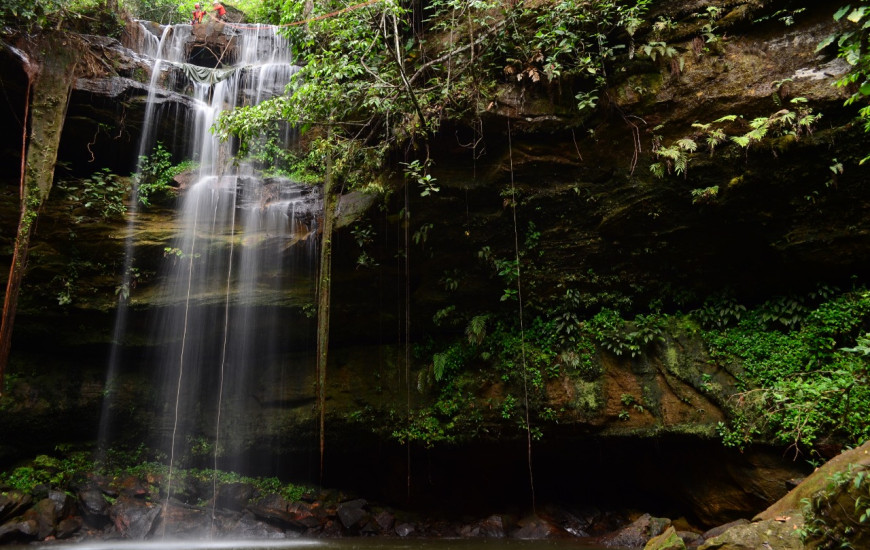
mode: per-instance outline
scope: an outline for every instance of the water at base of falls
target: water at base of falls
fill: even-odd
[[[73,544],[55,543],[44,547],[61,550],[238,550],[285,549],[348,550],[491,550],[495,549],[514,550],[602,550],[606,547],[585,544],[574,540],[556,539],[536,540],[486,539],[405,539],[353,538],[355,539],[307,540],[263,540],[171,541],[150,542],[118,541],[99,543],[90,543],[86,542]],[[18,550],[40,548],[39,544],[24,547],[8,546],[9,550]],[[607,547],[611,550],[621,550],[622,547]]]
[[[276,438],[280,434],[282,406],[311,391],[304,382],[310,371],[310,354],[298,346],[312,335],[293,335],[293,331],[308,325],[301,310],[313,302],[318,239],[314,237],[321,207],[318,188],[277,177],[266,177],[246,161],[234,161],[230,143],[222,143],[209,131],[220,112],[237,106],[254,104],[282,93],[295,71],[287,43],[269,26],[224,27],[223,51],[209,68],[187,62],[199,47],[189,25],[161,27],[143,25],[140,53],[153,59],[153,72],[140,152],[147,156],[161,137],[175,157],[194,161],[198,167],[190,185],[180,191],[175,221],[175,237],[165,245],[156,282],[138,290],[129,278],[138,268],[137,255],[154,257],[154,244],[135,243],[131,235],[146,233],[137,204],[131,206],[125,281],[131,296],[120,302],[114,350],[109,368],[108,393],[101,428],[101,447],[106,447],[125,426],[111,414],[116,375],[132,363],[149,377],[152,399],[150,444],[163,452],[170,467],[204,467],[243,471],[256,439]],[[137,292],[147,292],[150,320],[144,334],[130,339],[128,309],[137,304]],[[123,341],[138,340],[136,350],[123,351]],[[169,136],[159,133],[169,123],[176,128]],[[183,101],[165,102],[169,96],[183,97]],[[289,140],[293,132],[285,128],[282,139]]]

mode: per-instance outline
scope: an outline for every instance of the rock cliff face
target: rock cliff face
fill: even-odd
[[[410,228],[401,226],[402,193],[379,197],[345,194],[335,243],[330,364],[328,371],[328,468],[332,482],[380,492],[395,499],[404,494],[405,453],[394,434],[407,409],[431,405],[439,396],[428,342],[463,338],[464,324],[433,323],[433,317],[449,308],[462,323],[479,314],[515,316],[516,301],[500,301],[507,285],[493,266],[522,254],[521,281],[527,315],[556,310],[573,295],[588,312],[621,296],[629,311],[643,312],[651,302],[670,310],[698,307],[706,297],[726,290],[746,302],[867,277],[870,266],[869,168],[859,165],[870,143],[834,82],[849,69],[831,51],[814,51],[820,40],[835,30],[830,8],[809,3],[788,27],[776,17],[779,2],[672,2],[657,3],[658,14],[682,23],[658,38],[649,27],[636,37],[637,44],[657,38],[675,48],[668,56],[624,56],[593,114],[579,115],[569,89],[505,83],[478,122],[444,121],[432,149],[440,192],[427,198],[410,189]],[[585,375],[562,364],[536,394],[542,440],[534,442],[541,492],[557,501],[580,491],[589,502],[635,494],[640,505],[687,507],[705,524],[752,513],[785,493],[784,480],[800,474],[800,467],[782,463],[779,452],[727,453],[711,438],[727,416],[739,372],[711,359],[695,328],[674,325],[635,355],[594,349]],[[71,223],[79,213],[63,192],[54,194],[38,226],[14,342],[11,391],[2,404],[9,419],[0,430],[5,442],[36,422],[43,428],[26,443],[39,450],[54,438],[92,438],[100,405],[105,354],[111,338],[118,270],[123,266],[123,226],[106,222]],[[515,384],[481,364],[479,372],[467,372],[455,393],[465,410],[454,419],[461,436],[431,450],[414,447],[415,494],[437,498],[476,482],[487,505],[524,489],[525,431],[504,404],[517,395]],[[119,43],[97,37],[89,41],[101,68],[76,80],[59,156],[71,175],[86,175],[103,166],[125,175],[134,161],[149,66]],[[294,390],[278,396],[265,387],[254,390],[249,418],[281,417],[248,438],[247,454],[266,449],[291,460],[301,477],[314,469],[312,330],[297,303],[287,306],[297,329],[283,351],[302,359]],[[136,243],[142,276],[132,294],[131,327],[145,327],[158,264],[173,232],[172,203],[138,214]],[[773,123],[789,105],[824,115],[813,125],[745,147],[727,143],[704,155],[705,124],[727,117],[719,126],[729,135],[743,135],[752,119],[767,117]],[[124,415],[134,440],[149,421],[145,366],[138,359],[150,343],[135,337],[125,342]],[[18,135],[1,137],[6,167],[0,216],[6,262],[16,222]],[[13,56],[3,53],[4,127],[18,127],[16,106],[24,101]],[[700,146],[679,172],[664,163],[660,179],[649,168],[666,160],[654,152],[691,137]],[[691,15],[711,3],[722,9],[715,36],[703,38]],[[407,313],[418,354],[406,370],[401,335]],[[188,100],[168,94],[160,100],[182,120]],[[205,44],[224,36],[203,31],[194,39]],[[171,144],[173,118],[159,132]],[[31,448],[1,448],[7,459]],[[403,254],[409,254],[410,273],[403,272]],[[371,239],[358,240],[359,230],[370,230]],[[594,480],[576,471],[599,471]],[[277,460],[263,459],[264,471]]]

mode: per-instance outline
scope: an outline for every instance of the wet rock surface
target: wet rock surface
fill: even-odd
[[[358,536],[501,539],[570,539],[599,546],[656,550],[679,550],[687,548],[738,550],[798,550],[804,547],[799,535],[805,522],[801,510],[795,508],[798,497],[831,490],[830,476],[849,475],[870,463],[870,443],[830,461],[787,496],[751,521],[744,518],[703,532],[689,527],[686,521],[588,507],[577,509],[551,504],[542,508],[540,514],[522,517],[498,513],[471,519],[438,519],[431,513],[412,512],[383,506],[362,498],[349,498],[335,491],[307,494],[303,500],[289,500],[275,493],[261,493],[247,484],[225,483],[224,494],[251,495],[246,501],[215,499],[209,483],[185,491],[185,501],[148,491],[130,491],[130,487],[149,486],[143,480],[134,484],[133,478],[109,479],[93,477],[73,500],[60,490],[49,490],[51,496],[35,500],[32,496],[0,487],[0,506],[15,515],[0,521],[0,543],[21,543],[59,539],[76,541],[117,539],[144,540],[165,536],[187,540],[211,536],[268,539],[350,537]]]

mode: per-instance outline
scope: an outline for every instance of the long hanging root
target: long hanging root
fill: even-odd
[[[527,439],[527,459],[532,509],[536,515],[536,498],[532,462],[532,436],[530,424],[530,419],[527,374],[527,365],[524,332],[523,307],[519,247],[519,241],[516,212],[516,200],[512,154],[512,148],[510,120],[507,124],[508,134],[509,156],[511,179],[511,198],[513,218],[517,288],[517,295],[519,307],[519,316],[521,343],[522,367],[522,374],[524,395],[525,423]]]

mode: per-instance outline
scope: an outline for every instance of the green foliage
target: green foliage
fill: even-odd
[[[705,188],[693,189],[691,192],[692,200],[693,204],[712,204],[716,202],[719,191],[719,186],[712,186]]]
[[[144,206],[150,206],[154,199],[163,199],[174,196],[175,191],[172,185],[174,177],[183,172],[194,168],[194,164],[190,160],[174,165],[172,161],[172,155],[159,141],[150,154],[139,158],[138,169],[134,179],[136,183],[138,201]]]
[[[797,139],[804,135],[812,132],[813,128],[822,115],[814,113],[812,109],[806,105],[807,100],[801,97],[797,97],[790,100],[793,109],[783,108],[767,117],[758,117],[749,122],[750,130],[741,136],[730,136],[733,142],[742,147],[747,147],[760,142],[767,136],[792,136]]]
[[[59,182],[58,186],[73,200],[77,202],[89,212],[104,220],[121,218],[126,212],[125,196],[128,190],[128,186],[125,180],[114,174],[106,167],[85,178],[74,182]]]
[[[31,494],[37,485],[44,485],[50,488],[65,490],[75,475],[93,470],[95,465],[88,452],[70,452],[63,458],[57,458],[46,455],[39,455],[28,464],[17,467],[9,471],[0,473],[0,486],[4,486]]]
[[[637,53],[650,58],[653,62],[660,61],[671,61],[672,72],[681,72],[684,68],[685,62],[684,58],[680,55],[677,49],[662,41],[651,41],[637,48]]]
[[[48,28],[72,30],[83,33],[100,34],[115,37],[119,36],[125,26],[119,12],[106,10],[105,0],[47,0],[40,2],[31,2],[23,0],[0,0],[0,26],[14,28],[30,32]]]
[[[163,24],[183,23],[190,22],[193,2],[187,4],[178,2],[174,0],[122,0],[121,4],[133,17],[157,22]]]
[[[810,448],[822,438],[834,438],[853,443],[870,438],[870,428],[864,420],[870,413],[869,360],[862,352],[859,339],[870,322],[870,291],[854,291],[826,300],[814,308],[808,305],[809,301],[789,298],[775,299],[742,314],[736,326],[707,331],[704,335],[713,356],[722,363],[736,362],[742,366],[746,384],[755,387],[740,395],[733,405],[742,416],[742,426],[734,426],[724,433],[740,432],[742,444],[755,433],[770,433],[778,441],[789,444],[796,449]]]
[[[369,224],[364,226],[360,224],[356,224],[350,231],[357,245],[360,249],[360,254],[357,259],[357,267],[375,267],[378,265],[374,258],[369,254],[367,249],[373,244],[376,233],[373,227]]]
[[[440,191],[439,187],[435,185],[435,179],[428,173],[432,164],[431,159],[422,164],[419,160],[415,160],[409,163],[400,163],[404,166],[405,178],[409,181],[416,182],[421,189],[420,196],[424,197]]]
[[[683,138],[666,147],[660,144],[660,137],[654,141],[653,153],[660,161],[650,165],[650,170],[656,177],[660,178],[664,177],[665,173],[669,174],[684,175],[687,171],[689,159],[688,155],[697,149],[697,144],[693,139],[687,138]]]
[[[586,328],[592,338],[598,342],[603,348],[618,356],[628,353],[631,357],[635,357],[647,349],[649,345],[662,338],[664,321],[658,314],[637,314],[632,322],[623,320],[618,312],[604,308],[586,324]]]
[[[437,444],[450,444],[468,438],[472,438],[481,428],[482,418],[479,409],[475,408],[473,397],[466,387],[474,382],[456,377],[446,381],[436,401],[432,405],[413,411],[408,418],[394,420],[390,425],[399,427],[391,431],[390,435],[401,443],[419,443],[429,449]]]
[[[798,8],[794,9],[779,9],[771,14],[765,15],[753,20],[753,23],[759,23],[772,20],[776,20],[788,27],[794,25],[796,16],[806,11],[806,8]]]
[[[870,472],[865,465],[849,464],[847,469],[838,471],[831,475],[825,488],[802,501],[805,526],[800,534],[802,542],[809,548],[827,549],[842,548],[852,549],[863,548],[866,543],[867,531],[870,526]]]
[[[870,54],[867,49],[870,44],[870,6],[865,2],[859,2],[853,8],[851,4],[842,7],[834,15],[834,19],[842,24],[843,31],[828,36],[818,44],[816,51],[820,51],[836,43],[838,57],[843,59],[851,66],[851,70],[835,84],[839,87],[855,90],[847,100],[844,105],[861,104],[858,114],[859,118],[864,122],[865,131],[870,132],[870,106],[868,100],[870,93]],[[861,162],[862,164],[870,158],[869,154]]]
[[[38,485],[60,490],[68,490],[71,481],[82,476],[97,475],[117,480],[123,480],[130,476],[146,479],[156,480],[152,486],[150,497],[155,498],[166,489],[168,468],[164,462],[166,457],[158,454],[142,446],[128,450],[108,449],[102,462],[95,461],[89,451],[74,451],[59,445],[53,455],[39,455],[29,463],[0,474],[0,487],[6,487],[31,494]],[[221,484],[241,482],[253,485],[260,497],[274,492],[291,501],[298,501],[309,488],[304,486],[283,482],[274,477],[264,478],[242,476],[234,472],[206,469],[177,469],[173,470],[173,486],[180,486],[189,481],[210,482],[215,479]],[[195,454],[208,455],[213,451],[212,444],[203,438],[192,438],[191,443],[197,447]]]
[[[708,123],[693,123],[696,134],[678,139],[666,146],[662,144],[662,136],[654,134],[652,151],[658,161],[650,164],[649,170],[658,178],[662,178],[667,174],[686,175],[691,158],[698,148],[697,140],[703,138],[712,157],[717,147],[728,140],[741,147],[746,148],[759,144],[770,138],[790,136],[796,140],[811,133],[822,116],[807,105],[807,99],[802,97],[791,98],[788,107],[784,107],[779,92],[781,81],[775,84],[773,97],[774,101],[780,109],[767,117],[757,117],[747,123],[738,115],[727,115]],[[717,195],[709,191],[712,187],[705,193],[693,194],[697,202],[709,202]],[[748,125],[748,131],[737,135],[730,135],[725,130]],[[653,130],[658,131],[663,128],[659,126]]]
[[[703,327],[710,328],[717,328],[721,329],[739,321],[746,311],[746,307],[738,303],[734,297],[727,294],[720,294],[720,295],[708,297],[700,308],[691,312],[691,314]]]
[[[525,65],[524,70],[517,73],[518,81],[528,77],[533,82],[541,79],[542,75],[550,82],[565,76],[582,76],[590,79],[593,86],[599,89],[606,83],[606,63],[625,45],[613,43],[608,39],[619,31],[632,35],[642,22],[641,17],[648,7],[649,1],[629,2],[568,0],[545,5],[544,9],[529,7],[521,16],[521,20],[527,21],[534,17],[534,36],[530,37],[525,27],[509,27],[509,34],[512,38],[513,48],[508,49],[507,44],[500,44],[506,51],[508,60],[516,60]]]
[[[413,16],[405,3],[389,0],[348,11],[336,17],[319,17],[347,6],[334,1],[310,3],[266,0],[257,16],[285,26],[308,18],[309,24],[285,27],[302,69],[295,75],[287,95],[274,98],[257,106],[240,108],[222,116],[215,127],[220,137],[238,136],[243,154],[268,129],[282,121],[299,125],[303,133],[311,133],[307,151],[320,150],[325,127],[331,128],[328,149],[335,162],[335,178],[352,187],[365,188],[384,173],[388,155],[404,146],[425,154],[425,144],[445,117],[476,119],[491,105],[499,81],[505,79],[553,84],[566,77],[580,84],[577,94],[578,109],[592,109],[606,84],[607,66],[641,22],[651,0],[567,0],[543,5],[491,0],[434,0],[427,4],[423,31],[409,27]],[[422,160],[408,160],[409,181],[418,183],[424,196],[438,191]],[[325,156],[319,153],[309,166],[322,168]]]

